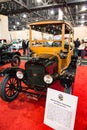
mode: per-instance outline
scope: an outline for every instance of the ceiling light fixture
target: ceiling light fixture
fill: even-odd
[[[54,15],[54,10],[52,9],[50,13],[52,14],[50,15]]]
[[[17,21],[16,24],[19,25],[21,23]]]
[[[61,9],[59,9],[58,21],[59,20],[63,20],[63,13]]]
[[[80,17],[83,19],[86,17],[83,15]]]
[[[13,26],[14,30],[16,27],[14,24]]]
[[[85,20],[83,20],[79,22],[82,24],[86,23],[85,22]]]
[[[39,3],[43,0],[37,0],[38,4]]]
[[[83,11],[87,10],[86,6],[83,6],[81,10],[82,11]]]
[[[25,27],[23,27],[22,30],[25,30]]]
[[[23,18],[26,18],[28,16],[25,14],[23,14]]]

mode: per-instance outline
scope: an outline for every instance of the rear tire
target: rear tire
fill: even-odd
[[[12,57],[11,66],[18,67],[20,64],[20,57],[17,55],[15,55]]]
[[[9,102],[13,100],[17,97],[19,93],[18,88],[20,84],[17,78],[13,77],[9,75],[5,75],[4,79],[3,80],[0,85],[0,97],[5,101]]]

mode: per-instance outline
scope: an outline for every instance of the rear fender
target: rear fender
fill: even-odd
[[[12,56],[16,55],[21,56],[20,52],[12,52],[11,54]]]

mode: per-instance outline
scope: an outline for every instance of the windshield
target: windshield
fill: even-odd
[[[36,46],[49,47],[55,47],[53,46],[57,47],[61,47],[62,45],[62,34],[61,36],[62,32],[62,24],[42,24],[44,25],[40,24],[42,25],[33,25],[31,26],[32,32],[32,45],[36,47]]]

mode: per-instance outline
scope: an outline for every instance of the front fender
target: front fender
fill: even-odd
[[[10,67],[5,69],[1,72],[1,76],[2,75],[8,74],[12,76],[16,76],[16,72],[19,70],[23,70],[23,69],[15,67]]]

